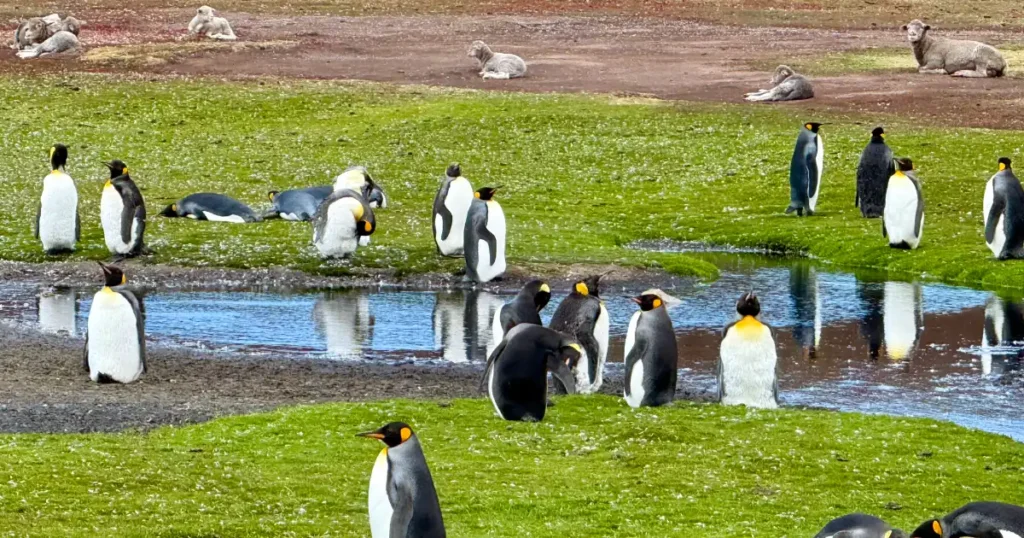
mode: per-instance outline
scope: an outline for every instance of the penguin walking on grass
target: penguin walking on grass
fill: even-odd
[[[487,392],[499,416],[505,420],[516,421],[539,421],[543,419],[547,408],[547,376],[548,372],[571,394],[575,392],[575,381],[570,367],[581,357],[581,346],[564,334],[538,325],[522,324],[512,328],[489,357],[482,380],[487,384]]]
[[[664,302],[657,294],[645,294],[633,299],[641,308],[633,315],[629,324],[624,349],[625,375],[624,396],[628,404],[633,408],[659,406],[672,403],[676,391],[678,351],[674,330]]]
[[[857,168],[856,197],[855,204],[860,210],[864,218],[876,218],[882,216],[886,201],[886,193],[890,179],[896,172],[893,153],[885,141],[885,133],[883,127],[876,127],[872,132],[870,141],[863,151]]]
[[[919,179],[915,176],[913,162],[908,158],[896,158],[897,170],[889,180],[886,194],[883,221],[883,236],[888,237],[890,248],[913,250],[919,246],[924,225],[924,203]]]
[[[479,283],[486,283],[500,277],[506,270],[505,250],[506,240],[506,223],[504,213],[500,205],[494,198],[494,193],[502,187],[490,188],[486,187],[477,191],[467,214],[463,239],[467,280]]]
[[[774,409],[778,407],[777,352],[772,329],[759,320],[760,303],[752,291],[741,296],[737,304],[737,313],[741,318],[724,329],[718,366],[718,396],[723,405],[744,405],[757,408]]]
[[[308,221],[312,219],[321,203],[334,191],[333,186],[328,185],[283,191],[269,191],[267,195],[273,207],[262,215],[264,219],[279,218],[290,221]]]
[[[378,455],[371,473],[368,495],[368,507],[372,538],[445,538],[446,534],[436,489],[419,440],[406,423],[392,422],[376,430],[356,435],[382,441],[386,446]]]
[[[104,276],[104,287],[94,295],[88,316],[84,360],[84,365],[92,381],[102,383],[130,383],[136,381],[145,371],[145,313],[141,301],[130,291],[124,288],[127,279],[121,269],[100,263]]]
[[[610,320],[608,312],[599,294],[599,282],[606,275],[596,275],[576,282],[573,291],[562,302],[556,310],[549,324],[550,328],[573,338],[581,344],[583,353],[580,359],[572,369],[576,380],[576,392],[583,394],[591,394],[598,391],[603,382],[603,371],[609,347]],[[563,392],[565,388],[555,383],[556,392]]]
[[[186,217],[191,219],[215,222],[244,223],[257,222],[263,220],[248,205],[225,195],[214,193],[196,193],[187,196],[168,206],[161,212],[162,216],[171,218]]]
[[[349,258],[361,243],[359,239],[372,235],[376,229],[374,212],[360,192],[347,189],[335,190],[319,207],[313,219],[313,242],[321,257],[326,259],[335,258]]]
[[[804,125],[798,137],[791,162],[790,172],[791,202],[784,213],[788,214],[795,211],[798,216],[813,215],[815,210],[820,191],[823,168],[823,160],[824,150],[819,128],[823,124],[811,122]]]
[[[1011,159],[1004,157],[998,160],[999,171],[987,181],[983,202],[986,244],[996,257],[1001,260],[1024,258],[1024,191],[1019,180],[1013,172]]]
[[[41,241],[45,253],[51,255],[73,252],[80,237],[80,217],[78,211],[78,192],[74,181],[65,171],[68,155],[67,147],[57,143],[50,150],[51,173],[44,178],[42,193],[36,216],[35,237]]]
[[[1024,507],[998,502],[972,502],[939,519],[930,520],[923,523],[911,534],[912,538],[1024,538]]]
[[[909,538],[904,531],[894,528],[883,520],[877,517],[861,513],[852,513],[834,519],[825,525],[814,538]]]
[[[444,256],[453,257],[460,257],[464,255],[464,234],[467,215],[475,196],[472,186],[468,179],[462,176],[460,165],[456,163],[449,166],[446,171],[444,179],[436,195],[433,203],[432,224],[435,242],[439,253]]]
[[[547,283],[540,280],[532,280],[525,285],[512,301],[501,306],[494,314],[491,333],[491,345],[488,354],[495,348],[509,330],[517,325],[524,324],[542,325],[540,313],[550,301],[551,291]]]
[[[142,194],[129,174],[128,167],[119,159],[106,164],[110,172],[110,179],[105,183],[101,198],[101,222],[104,233],[105,244],[112,255],[116,258],[128,258],[140,255],[144,248],[144,234],[146,226],[146,208]]]

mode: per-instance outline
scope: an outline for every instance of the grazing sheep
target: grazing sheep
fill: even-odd
[[[507,79],[523,77],[527,69],[525,61],[518,56],[511,54],[495,53],[483,42],[478,40],[473,42],[467,56],[478,59],[481,68],[480,75],[483,79]]]
[[[42,42],[49,38],[51,33],[47,24],[42,18],[34,17],[22,22],[16,30],[14,48],[17,50],[22,50]]]
[[[217,40],[236,40],[237,38],[232,29],[229,23],[225,18],[217,16],[216,10],[208,6],[203,6],[197,9],[197,13],[190,23],[188,29],[189,35],[193,35],[198,37],[205,36]]]
[[[773,89],[759,91],[745,94],[745,101],[767,102],[786,101],[809,99],[815,97],[810,81],[786,65],[780,65],[776,69],[772,78]]]
[[[1005,74],[1006,62],[998,50],[989,45],[975,41],[949,39],[928,35],[930,26],[916,19],[901,28],[906,31],[921,73],[928,74],[949,74],[953,76],[978,78],[989,77],[1000,77]]]
[[[18,57],[24,59],[30,59],[51,54],[66,52],[75,49],[79,46],[79,40],[73,33],[66,31],[59,31],[42,43],[34,46],[29,47],[17,53]]]

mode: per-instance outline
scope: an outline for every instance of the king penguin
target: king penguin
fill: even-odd
[[[771,328],[759,320],[760,303],[752,291],[741,296],[737,304],[737,312],[740,319],[726,327],[723,333],[718,368],[718,381],[719,399],[723,405],[744,405],[758,408],[773,409],[778,407],[777,361],[777,351]]]
[[[268,197],[273,207],[262,215],[264,219],[280,218],[291,221],[308,221],[312,219],[318,207],[333,191],[333,186],[328,185],[283,191],[268,191]]]
[[[551,291],[547,283],[540,280],[531,280],[524,286],[512,301],[501,306],[494,314],[491,333],[491,344],[488,354],[496,347],[510,329],[521,324],[527,324],[542,325],[540,313],[550,301]]]
[[[1000,260],[1024,258],[1024,192],[1018,179],[1013,172],[1010,159],[1003,157],[998,160],[999,171],[988,180],[984,195],[985,240],[990,250]]]
[[[361,193],[369,206],[375,209],[379,208],[383,209],[387,207],[387,198],[383,190],[374,180],[368,172],[366,168],[362,166],[351,166],[336,178],[333,187],[334,191],[347,190],[352,190]]]
[[[68,150],[64,145],[58,144],[51,148],[50,153],[51,173],[44,178],[43,189],[37,213],[35,235],[41,242],[45,253],[51,255],[75,251],[76,242],[80,239],[80,217],[78,211],[78,193],[74,180],[64,171],[68,157]]]
[[[877,517],[861,513],[852,513],[834,519],[825,525],[814,538],[908,538],[904,531],[894,528],[883,520]]]
[[[912,538],[1024,538],[1024,507],[996,502],[972,502],[939,519],[935,519],[924,522],[913,532]]]
[[[547,375],[548,371],[571,394],[575,392],[575,382],[570,368],[581,356],[581,346],[565,334],[537,325],[523,324],[512,328],[488,358],[483,380],[487,385],[488,394],[499,416],[505,420],[516,421],[538,421],[543,420],[547,406]]]
[[[671,403],[674,399],[677,379],[677,363],[678,359],[677,344],[671,320],[664,302],[657,294],[645,294],[633,299],[640,307],[640,311],[633,314],[628,327],[624,350],[625,373],[624,396],[628,404],[632,408],[660,406]]]
[[[239,201],[225,195],[216,193],[196,193],[187,196],[168,206],[161,212],[162,216],[171,218],[186,217],[191,219],[215,222],[244,223],[257,222],[263,220],[250,207]]]
[[[356,434],[360,436],[381,440],[386,446],[376,459],[370,478],[368,497],[369,518],[372,538],[445,538],[446,534],[436,489],[419,440],[406,423],[392,422],[374,431]]]
[[[464,233],[466,220],[469,209],[475,197],[473,189],[469,180],[462,176],[460,165],[456,163],[449,166],[446,171],[444,179],[434,199],[432,219],[434,239],[439,253],[444,256],[455,257],[461,257],[464,253]]]
[[[591,394],[599,390],[603,381],[603,371],[609,347],[610,320],[608,312],[599,294],[599,284],[604,275],[596,275],[576,282],[573,290],[561,303],[556,310],[549,324],[550,328],[573,338],[582,345],[583,353],[573,370],[576,381],[576,392],[583,394]],[[556,391],[561,392],[563,388],[556,383]]]
[[[790,173],[791,201],[785,213],[789,214],[796,211],[798,216],[813,215],[820,190],[820,186],[823,169],[823,160],[824,150],[819,128],[823,124],[811,122],[804,125],[797,139],[791,163]]]
[[[348,258],[355,252],[360,243],[360,238],[370,236],[376,229],[374,212],[360,192],[347,189],[335,190],[319,207],[313,219],[313,242],[322,258]]]
[[[856,196],[855,205],[860,208],[863,218],[876,218],[882,216],[886,198],[886,191],[890,178],[895,172],[893,152],[885,142],[885,133],[883,127],[877,127],[872,131],[870,141],[862,152],[857,170]]]
[[[468,211],[464,231],[464,249],[467,280],[479,283],[489,282],[501,276],[506,270],[505,252],[506,236],[506,222],[502,207],[493,198],[495,193],[500,187],[484,188],[477,191]]]
[[[923,230],[925,206],[919,181],[915,174],[912,161],[907,158],[896,158],[897,170],[889,179],[885,201],[883,221],[883,236],[888,237],[890,248],[913,250],[919,246]]]
[[[129,174],[128,167],[119,159],[106,164],[110,171],[110,179],[105,183],[101,198],[101,221],[106,245],[111,254],[118,258],[139,256],[144,248],[144,235],[146,224],[146,210],[144,201],[141,193]]]
[[[109,382],[130,383],[138,379],[145,371],[145,313],[142,304],[131,291],[124,288],[126,277],[119,268],[101,264],[105,281],[104,287],[95,294],[88,314],[84,361],[84,368],[89,371],[90,379],[95,382],[105,383]]]

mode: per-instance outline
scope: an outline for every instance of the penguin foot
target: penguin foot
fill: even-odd
[[[54,249],[46,250],[45,249],[44,253],[50,256],[63,255],[68,255],[73,253],[75,249],[59,248]]]
[[[455,276],[466,276],[467,274],[467,270],[464,266],[452,274]]]

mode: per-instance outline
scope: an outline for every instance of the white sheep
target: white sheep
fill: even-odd
[[[779,65],[775,71],[771,82],[774,88],[745,94],[745,100],[762,102],[769,101],[787,101],[809,99],[814,97],[814,92],[810,81],[786,65]]]
[[[478,40],[473,42],[467,56],[477,59],[481,68],[480,75],[483,79],[507,79],[523,77],[527,69],[525,61],[518,56],[511,54],[495,53],[483,42]]]
[[[225,18],[217,16],[216,10],[208,6],[203,6],[197,9],[197,13],[191,21],[189,25],[188,30],[190,36],[205,36],[217,40],[236,40],[237,38],[231,27],[230,23]]]
[[[947,39],[929,35],[930,26],[916,19],[901,28],[906,31],[921,73],[928,74],[949,74],[953,76],[981,78],[986,77],[1002,77],[1006,70],[1006,62],[998,50],[991,46],[977,41]]]
[[[56,33],[40,44],[32,46],[18,52],[17,57],[24,59],[30,59],[48,55],[70,51],[78,48],[79,41],[76,35],[70,32],[62,30]]]
[[[47,24],[43,18],[35,17],[23,21],[18,27],[15,33],[15,40],[13,48],[16,50],[22,50],[35,45],[44,41],[50,37],[51,33]]]

